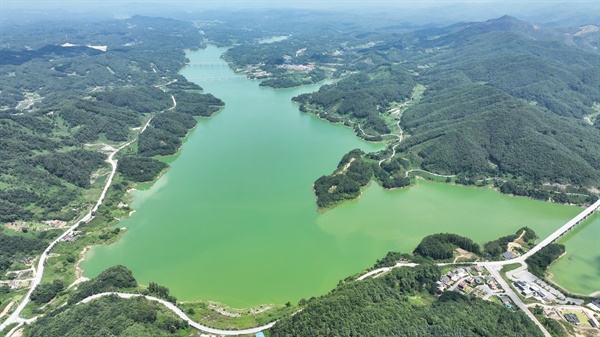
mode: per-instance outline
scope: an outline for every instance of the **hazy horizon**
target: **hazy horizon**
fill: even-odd
[[[399,21],[423,24],[445,24],[463,21],[481,21],[507,15],[511,15],[523,20],[541,23],[568,20],[579,23],[600,24],[600,0],[564,1],[483,1],[479,0],[463,1],[446,0],[428,1],[401,0],[395,1],[376,1],[372,2],[332,0],[322,1],[255,1],[241,0],[219,1],[175,1],[107,0],[103,1],[91,0],[70,0],[53,1],[31,0],[20,1],[12,0],[0,0],[0,17],[5,21],[15,21],[19,20],[34,21],[39,19],[53,20],[97,18],[101,19],[112,18],[122,18],[136,15],[159,16],[178,18],[210,11],[271,10],[304,10],[333,11],[351,14],[378,14],[392,19],[397,17]]]

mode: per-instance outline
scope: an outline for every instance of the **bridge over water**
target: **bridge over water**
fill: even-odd
[[[564,225],[556,231],[547,237],[537,245],[525,254],[521,256],[523,260],[532,255],[546,246],[554,242],[562,236],[574,228],[597,210],[600,209],[600,198],[596,202],[587,208]]]
[[[198,67],[202,66],[221,67],[229,67],[229,64],[225,62],[192,62],[184,64],[187,66]]]
[[[187,78],[188,81],[197,82],[204,82],[225,81],[246,79],[247,79],[247,77],[242,75],[238,75],[240,76],[223,76],[213,77],[193,78]]]

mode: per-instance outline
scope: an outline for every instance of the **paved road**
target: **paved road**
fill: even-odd
[[[449,178],[456,177],[456,175],[446,175],[438,174],[421,169],[412,169],[407,171],[406,172],[405,177],[409,177],[407,176],[412,172],[423,172],[434,176],[441,177]]]
[[[397,264],[391,267],[384,267],[373,270],[362,275],[355,280],[359,281],[363,280],[366,278],[375,275],[384,273],[389,271],[394,268],[403,266],[412,267],[419,265],[415,263],[397,263]]]
[[[113,158],[119,151],[133,143],[137,138],[122,145],[111,153],[108,158],[108,162],[111,164],[112,168],[110,175],[98,200],[94,207],[84,216],[49,245],[41,255],[38,264],[37,271],[30,288],[25,297],[21,301],[15,310],[0,326],[0,331],[4,330],[5,327],[13,323],[22,323],[26,321],[18,316],[29,302],[32,291],[41,283],[42,277],[44,272],[45,262],[53,247],[65,237],[70,234],[80,226],[81,224],[89,222],[93,217],[93,213],[97,211],[104,199],[115,175],[117,166],[117,161]],[[140,135],[147,128],[151,120],[150,118],[141,130]]]
[[[190,319],[183,311],[173,304],[167,301],[155,297],[136,294],[132,294],[113,292],[107,292],[94,295],[84,299],[79,303],[87,303],[98,298],[111,295],[116,295],[122,298],[144,297],[149,300],[161,303],[178,316],[190,324],[190,326],[202,331],[213,334],[230,336],[250,334],[254,334],[270,328],[277,322],[272,322],[268,324],[258,327],[248,329],[236,330],[226,330],[216,329],[202,325]]]
[[[513,291],[509,284],[503,279],[499,273],[498,269],[499,267],[495,265],[483,264],[483,265],[494,278],[499,285],[504,289],[506,295],[510,297],[514,304],[518,306],[542,331],[545,337],[552,337],[545,328],[537,319],[528,309],[517,294]]]
[[[381,137],[388,136],[393,136],[398,138],[398,140],[396,144],[392,146],[392,151],[391,155],[383,159],[381,159],[378,163],[378,167],[379,165],[380,169],[383,162],[391,159],[395,156],[396,152],[396,148],[399,146],[403,139],[403,131],[400,125],[400,119],[402,115],[403,114],[399,114],[399,120],[396,122],[399,134],[387,134],[381,135]]]
[[[513,259],[501,261],[485,262],[475,262],[470,264],[479,265],[486,268],[511,299],[542,331],[546,337],[552,337],[537,319],[527,308],[518,295],[514,292],[510,286],[501,276],[498,271],[502,266],[519,262],[522,266],[509,273],[514,278],[514,274],[527,270],[526,259],[540,250],[547,245],[553,242],[558,238],[571,229],[582,220],[595,211],[600,208],[600,199],[587,208],[542,241],[525,254]],[[360,276],[357,281],[363,280],[367,277],[389,271],[393,268],[404,266],[409,264],[398,263],[394,266],[376,269]],[[451,265],[454,263],[444,263],[439,265]],[[412,266],[417,265],[412,263]]]
[[[553,242],[561,236],[567,232],[578,223],[591,214],[599,208],[600,208],[600,198],[597,201],[568,222],[537,245],[519,258],[524,261],[528,257],[534,254],[541,249],[547,245]]]
[[[596,202],[584,210],[557,230],[551,234],[526,253],[520,256],[513,259],[501,261],[487,262],[487,264],[497,266],[518,263],[524,264],[526,259],[554,241],[574,227],[577,224],[592,213],[600,208],[600,198]]]

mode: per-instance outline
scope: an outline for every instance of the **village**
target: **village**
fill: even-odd
[[[11,290],[17,290],[31,287],[31,283],[36,276],[36,272],[34,266],[35,259],[31,258],[24,258],[24,259],[0,276],[0,287],[6,286]],[[5,223],[4,226],[12,230],[25,232],[32,231],[36,231],[40,232],[55,229],[62,229],[67,227],[67,222],[60,220],[52,219],[54,220],[48,220],[41,223],[31,222],[13,222]],[[76,240],[82,233],[78,231],[72,231],[63,237],[60,241],[63,242],[71,242]],[[51,253],[48,257],[52,257]]]
[[[517,269],[506,272],[504,275],[500,274],[513,288],[525,305],[533,312],[569,325],[576,331],[583,333],[591,333],[595,335],[600,333],[598,320],[600,316],[600,299],[594,300],[583,308],[584,300],[565,296],[562,292],[540,279],[525,270]],[[509,310],[517,310],[516,306],[496,279],[483,267],[479,265],[466,265],[461,267],[454,266],[445,268],[440,280],[436,282],[438,291],[453,291],[474,296],[503,305]]]

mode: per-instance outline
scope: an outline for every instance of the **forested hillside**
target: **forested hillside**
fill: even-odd
[[[96,277],[79,285],[77,290],[71,292],[68,303],[42,317],[24,330],[24,336],[123,336],[179,336],[189,328],[188,324],[166,308],[161,304],[147,300],[142,297],[123,299],[116,296],[109,296],[100,298],[86,304],[77,304],[83,299],[95,294],[112,291],[135,291],[138,285],[130,270],[122,266],[115,266],[104,271]],[[42,284],[33,292],[38,296],[44,296],[48,299],[44,303],[49,302],[59,292],[53,293],[49,287],[53,284]]]
[[[595,123],[600,95],[600,55],[589,42],[599,31],[591,26],[558,29],[538,26],[509,16],[499,18],[482,22],[459,23],[446,27],[430,28],[406,32],[401,27],[389,26],[358,34],[339,28],[340,35],[330,40],[316,39],[313,46],[300,53],[291,52],[303,46],[302,41],[310,32],[300,33],[284,41],[260,45],[245,45],[228,51],[227,59],[236,65],[263,68],[282,60],[296,64],[309,64],[329,70],[333,78],[342,78],[334,84],[324,86],[317,92],[301,95],[295,98],[304,112],[316,114],[332,123],[341,123],[354,128],[357,135],[367,140],[386,139],[388,150],[372,158],[379,159],[391,153],[392,146],[398,149],[395,157],[382,163],[383,169],[397,160],[402,163],[400,171],[418,168],[444,175],[458,175],[456,182],[473,184],[492,177],[502,192],[561,202],[589,202],[595,200],[594,189],[600,186],[600,123]],[[587,195],[580,198],[546,187],[553,184],[566,186],[566,191]],[[394,138],[381,136],[392,133],[398,136],[397,119],[405,137],[399,145]],[[398,187],[390,179],[375,176],[386,187]],[[265,64],[252,63],[247,55],[252,55]],[[422,93],[413,99],[417,87],[424,88]],[[354,181],[361,187],[365,182]]]
[[[420,104],[407,111],[403,116],[402,125],[412,136],[400,145],[400,149],[417,153],[422,159],[422,167],[435,172],[457,174],[462,172],[494,176],[510,174],[534,181],[549,181],[588,186],[597,183],[600,178],[600,133],[579,121],[546,113],[495,88],[471,82],[458,76],[448,77],[430,84]]]
[[[333,122],[345,122],[350,125],[357,124],[356,128],[360,127],[362,137],[371,140],[381,140],[381,135],[390,133],[394,125],[387,125],[383,117],[393,102],[404,102],[410,98],[416,83],[413,77],[405,70],[399,67],[382,66],[358,74],[349,76],[332,85],[324,86],[317,92],[309,94],[303,94],[293,99],[302,104],[301,110],[317,114],[321,117]]]
[[[454,292],[445,292],[438,298],[431,297],[427,291],[435,288],[435,282],[439,279],[440,271],[436,266],[421,265],[414,268],[407,267],[394,269],[388,274],[375,279],[371,278],[339,286],[330,293],[315,299],[311,299],[303,310],[292,316],[280,320],[270,331],[272,337],[287,336],[408,336],[414,337],[437,336],[542,336],[541,331],[522,313],[509,310],[502,306],[476,298],[464,296]]]
[[[180,140],[196,123],[194,116],[208,116],[217,111],[223,102],[211,95],[202,94],[199,87],[176,73],[186,62],[184,50],[202,47],[198,33],[192,24],[168,19],[135,17],[125,20],[115,20],[88,25],[82,22],[59,24],[45,32],[43,24],[32,25],[26,29],[5,26],[7,44],[11,49],[0,50],[0,133],[0,186],[1,222],[21,221],[72,220],[96,195],[85,191],[99,186],[107,155],[98,149],[123,143],[135,137],[136,129],[153,114],[158,114],[148,131],[143,134],[139,148],[140,154],[146,156],[175,153],[180,145]],[[152,180],[161,169],[135,173],[130,164],[126,170],[132,180]],[[155,144],[167,139],[167,148],[159,150]],[[91,48],[87,46],[106,46],[106,51]],[[178,104],[174,110],[174,98]]]

